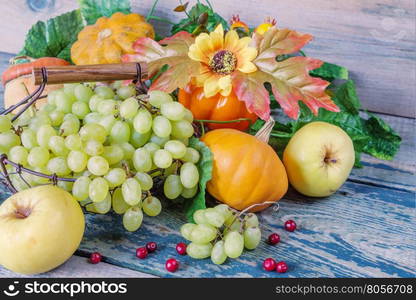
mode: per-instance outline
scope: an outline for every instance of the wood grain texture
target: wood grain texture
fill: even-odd
[[[326,61],[346,66],[350,69],[352,78],[356,80],[363,107],[372,111],[411,117],[415,117],[415,108],[416,90],[414,84],[416,79],[415,2],[410,0],[397,1],[393,0],[350,1],[316,0],[286,1],[262,0],[260,6],[258,1],[251,0],[239,1],[226,1],[212,0],[213,7],[228,20],[234,14],[240,14],[241,18],[251,26],[258,24],[267,16],[276,17],[279,27],[287,27],[313,34],[316,39],[305,49],[307,54]],[[25,0],[15,1],[1,1],[2,18],[0,30],[1,42],[0,51],[14,53],[19,51],[23,44],[25,34],[32,24],[39,20],[45,20],[50,17],[77,8],[76,0],[56,0],[55,6],[36,12],[30,10]],[[182,18],[182,14],[173,12],[172,8],[178,4],[177,0],[160,0],[155,15],[175,21]],[[132,0],[133,11],[146,15],[154,0]],[[154,22],[158,33],[165,34],[169,31],[170,24]]]
[[[125,278],[129,277],[136,278],[153,277],[152,275],[135,271],[128,269],[112,265],[104,262],[94,265],[88,263],[87,258],[76,256],[72,256],[69,260],[59,267],[49,272],[37,275],[36,277],[49,278],[47,277],[57,278],[61,277],[64,278],[85,278],[100,277]],[[15,273],[0,266],[0,277],[33,277],[31,276],[27,276]]]

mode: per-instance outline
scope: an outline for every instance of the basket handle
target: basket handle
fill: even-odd
[[[119,64],[108,64],[86,65],[79,65],[59,66],[45,67],[46,73],[46,83],[51,84],[70,83],[104,81],[121,80],[146,80],[148,77],[148,71],[147,64],[143,63],[121,63]],[[42,68],[36,67],[33,70],[32,74],[34,78],[35,85],[39,85],[43,83]]]

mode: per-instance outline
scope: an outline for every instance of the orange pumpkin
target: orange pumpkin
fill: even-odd
[[[274,202],[278,201],[286,192],[288,188],[288,178],[284,166],[274,150],[265,142],[262,139],[234,129],[217,129],[209,132],[202,137],[202,141],[208,146],[213,154],[214,161],[213,166],[212,179],[208,182],[207,187],[208,192],[218,200],[238,210],[243,210],[253,205],[250,211],[259,211],[269,206]]]
[[[252,121],[244,121],[229,123],[207,123],[209,129],[227,128],[232,128],[240,130],[246,130],[253,123],[257,120],[257,116],[255,114],[248,111],[244,102],[239,100],[233,91],[229,96],[223,96],[219,93],[212,97],[205,97],[202,87],[197,87],[189,84],[185,89],[180,89],[178,95],[179,102],[192,111],[195,119],[205,120],[228,121],[243,118],[247,118]]]
[[[79,32],[77,41],[72,45],[71,52],[71,58],[74,63],[78,65],[95,64],[120,63],[122,54],[130,54],[134,53],[132,45],[139,37],[147,37],[154,38],[154,29],[152,25],[146,22],[143,16],[134,13],[126,15],[120,12],[113,14],[110,18],[104,17],[99,18],[94,25],[87,26]]]
[[[10,67],[2,73],[2,82],[5,88],[4,95],[4,101],[5,109],[19,102],[29,94],[35,91],[39,87],[34,85],[34,82],[32,76],[32,71],[34,67],[62,66],[71,64],[63,59],[52,57],[45,57],[37,59],[25,56],[18,56],[10,60]],[[63,87],[63,85],[59,84],[57,85],[47,85],[42,95],[46,95],[49,92]],[[37,106],[47,101],[46,99],[41,99],[35,102]]]

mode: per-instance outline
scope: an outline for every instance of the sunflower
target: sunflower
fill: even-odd
[[[221,23],[211,34],[202,33],[196,37],[195,42],[189,48],[188,56],[192,59],[201,63],[199,74],[195,78],[196,84],[204,88],[204,93],[206,97],[211,97],[218,93],[224,96],[228,96],[231,92],[232,88],[232,74],[237,71],[244,73],[256,72],[257,68],[253,62],[252,62],[257,55],[257,50],[249,46],[251,42],[251,37],[246,37],[240,38],[235,30],[231,30],[226,33],[224,38],[224,31]]]

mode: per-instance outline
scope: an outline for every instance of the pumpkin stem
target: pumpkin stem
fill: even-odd
[[[257,138],[262,141],[266,143],[268,143],[270,136],[272,130],[275,124],[274,118],[270,117],[269,120],[267,120],[263,126],[257,133],[255,136]]]

